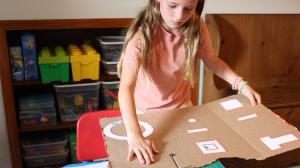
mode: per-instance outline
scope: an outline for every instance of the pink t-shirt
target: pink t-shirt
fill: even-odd
[[[161,25],[157,30],[152,42],[153,46],[151,52],[151,58],[149,66],[149,72],[152,80],[149,80],[145,73],[144,74],[143,66],[140,66],[140,42],[135,40],[129,42],[126,49],[123,62],[123,68],[130,68],[139,66],[137,81],[134,95],[136,107],[139,111],[145,112],[174,109],[180,107],[191,100],[190,85],[189,81],[184,80],[185,55],[184,50],[182,34],[176,34],[169,32]],[[196,58],[200,58],[213,56],[213,51],[210,38],[205,24],[201,19],[201,37],[199,50]]]

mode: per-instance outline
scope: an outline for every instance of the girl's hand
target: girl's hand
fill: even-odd
[[[147,139],[141,136],[135,135],[130,135],[132,136],[128,136],[128,145],[129,147],[128,152],[127,161],[131,161],[133,159],[134,153],[137,157],[137,158],[141,164],[152,164],[150,163],[154,162],[154,155],[152,154],[157,154],[158,152],[152,140],[151,139]]]
[[[242,90],[241,92],[244,96],[248,97],[252,105],[262,104],[261,103],[261,98],[260,94],[259,94],[255,91],[247,84]]]

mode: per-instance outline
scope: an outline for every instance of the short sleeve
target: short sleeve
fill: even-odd
[[[200,27],[200,33],[201,31],[200,38],[200,44],[199,49],[197,54],[197,58],[199,59],[203,59],[205,57],[209,57],[214,56],[214,50],[213,50],[211,38],[209,33],[207,29],[207,27],[203,20],[201,18]]]
[[[122,63],[123,68],[126,68],[139,67],[141,54],[140,45],[140,43],[138,41],[132,40],[130,41],[129,41],[125,49],[125,51],[123,57],[123,65]]]

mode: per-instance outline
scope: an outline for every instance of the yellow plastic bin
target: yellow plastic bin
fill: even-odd
[[[79,81],[83,79],[99,80],[99,74],[100,68],[99,70],[100,64],[100,55],[94,48],[87,44],[82,44],[80,48],[78,46],[74,44],[69,44],[68,48],[72,70],[73,81]]]

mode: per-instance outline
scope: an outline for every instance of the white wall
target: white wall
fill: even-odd
[[[121,18],[134,17],[136,13],[148,0],[25,0],[0,0],[0,20],[15,20],[38,19],[55,19],[102,18]],[[296,13],[300,14],[300,0],[206,0],[206,4],[204,12],[209,13]],[[0,90],[0,145],[1,149],[0,156],[0,168],[10,164],[9,152],[8,148],[6,127],[3,107],[2,90]],[[1,82],[0,87],[1,89]]]
[[[0,0],[0,20],[29,19],[55,19],[90,18],[119,18],[134,17],[137,10],[147,2],[147,0],[75,0],[4,0]],[[299,13],[300,9],[300,0],[206,0],[206,12],[213,13]]]
[[[0,148],[1,148],[0,150],[4,152],[0,152],[0,167],[3,168],[10,168],[11,166],[10,154],[9,150],[9,146],[7,134],[6,121],[6,119],[4,111],[3,100],[2,92],[1,77],[0,80]]]
[[[134,17],[138,9],[145,4],[146,0],[25,0],[0,0],[0,20],[15,19],[62,19],[85,18],[121,18]]]

